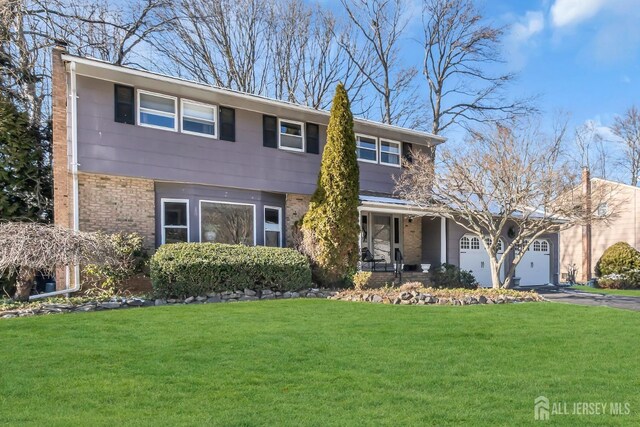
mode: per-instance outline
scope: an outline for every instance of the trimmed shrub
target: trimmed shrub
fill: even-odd
[[[640,269],[640,252],[625,242],[619,242],[606,249],[601,257],[596,264],[595,269],[596,276],[599,277],[615,274],[624,274],[631,271]]]
[[[434,288],[439,288],[454,289],[458,288],[469,289],[477,289],[478,285],[476,279],[470,271],[462,270],[458,267],[451,264],[445,263],[440,266],[432,267],[431,274],[431,280]]]
[[[294,291],[311,285],[311,271],[306,257],[293,249],[256,246],[232,245],[213,243],[178,243],[161,246],[151,259],[150,272],[153,288],[159,297],[185,297],[202,295],[213,292],[232,291],[247,288],[254,290]]]

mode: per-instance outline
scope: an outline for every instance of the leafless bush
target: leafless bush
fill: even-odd
[[[37,272],[42,272],[46,274],[53,274],[56,268],[87,263],[113,265],[119,263],[119,257],[109,239],[98,233],[80,232],[57,226],[31,223],[7,222],[0,224],[0,275],[16,275],[16,299],[23,300],[28,298],[30,290]]]

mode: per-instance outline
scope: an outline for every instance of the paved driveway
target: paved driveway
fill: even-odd
[[[581,305],[594,306],[604,306],[629,310],[640,311],[640,297],[621,296],[613,295],[605,295],[590,293],[558,288],[552,289],[542,289],[535,290],[548,300],[554,302],[568,303]]]

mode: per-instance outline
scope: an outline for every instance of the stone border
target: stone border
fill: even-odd
[[[443,305],[461,305],[494,304],[534,302],[546,301],[544,298],[536,294],[528,292],[521,292],[522,295],[506,294],[489,294],[485,295],[477,292],[466,294],[456,295],[456,292],[451,292],[429,289],[418,291],[414,290],[410,291],[380,292],[366,291],[344,291],[329,297],[329,299],[342,301],[363,302],[388,304],[397,305],[428,305],[432,304]]]
[[[277,292],[269,290],[256,291],[248,289],[215,293],[183,299],[152,299],[133,297],[115,297],[108,300],[92,300],[88,299],[78,303],[68,302],[44,302],[40,304],[33,303],[26,307],[2,311],[0,306],[0,319],[75,312],[86,312],[141,307],[188,304],[227,303],[246,301],[278,299],[313,298],[328,298],[336,295],[338,291],[316,288],[311,288],[293,292]]]

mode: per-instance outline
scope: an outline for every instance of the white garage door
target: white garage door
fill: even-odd
[[[464,235],[460,240],[460,269],[471,271],[479,285],[483,287],[492,287],[492,282],[489,255],[477,236],[469,235]],[[504,246],[500,239],[499,246],[499,254],[502,253]],[[505,277],[501,269],[501,280]]]
[[[547,240],[541,239],[536,239],[529,247],[517,267],[515,275],[520,278],[520,286],[528,286],[548,284],[550,281],[550,245]]]

